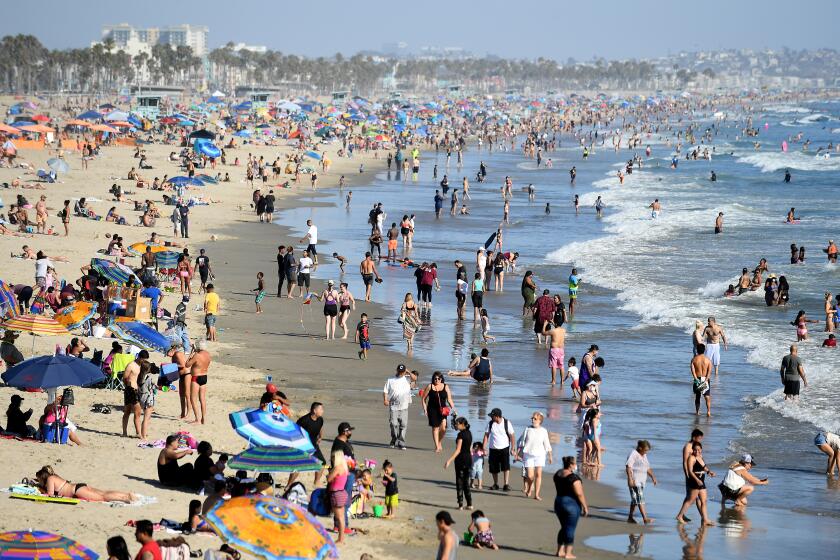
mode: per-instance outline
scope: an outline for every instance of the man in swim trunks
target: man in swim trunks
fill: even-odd
[[[742,273],[739,279],[738,296],[750,290],[751,280],[749,272],[747,268],[743,268]]]
[[[791,345],[789,354],[783,357],[780,369],[781,380],[784,388],[784,400],[797,400],[800,392],[800,378],[806,388],[807,386],[807,381],[802,360],[798,356],[798,350],[796,345]]]
[[[376,268],[375,263],[370,252],[365,252],[365,259],[360,264],[360,271],[365,287],[365,301],[370,301],[372,285],[375,277],[377,282],[381,282],[381,278]]]
[[[548,320],[543,327],[543,334],[550,339],[550,346],[549,350],[548,363],[551,373],[551,384],[556,385],[556,370],[559,368],[561,376],[560,384],[562,389],[562,384],[566,377],[564,369],[564,349],[566,330],[560,326],[555,326]]]
[[[724,214],[723,212],[719,212],[715,220],[715,224],[714,229],[715,234],[719,234],[722,233],[723,227],[723,223],[724,219],[723,218]]]
[[[573,268],[569,277],[568,292],[569,290],[569,317],[573,318],[577,298],[577,294],[581,280],[577,273],[577,269]]]
[[[661,211],[661,204],[657,197],[657,199],[653,200],[655,201],[648,206],[651,210],[651,218],[656,219]]]
[[[179,397],[181,408],[180,418],[184,420],[191,409],[191,373],[186,368],[186,364],[187,358],[180,343],[176,343],[171,346],[167,354],[171,359],[171,363],[178,366],[179,384]]]
[[[395,262],[397,258],[397,251],[398,241],[400,233],[396,223],[392,222],[391,228],[387,231],[388,244],[388,248],[387,259],[391,261],[391,262]]]
[[[700,398],[704,396],[707,409],[707,416],[711,417],[711,399],[710,394],[712,362],[705,356],[705,344],[697,344],[697,354],[691,359],[690,368],[693,380],[693,389],[695,396],[695,412],[699,417],[700,411]]]
[[[722,341],[724,345],[724,350],[728,349],[728,343],[724,331],[716,322],[715,317],[709,317],[706,327],[703,332],[704,338],[706,342],[705,352],[705,356],[710,359],[714,367],[715,376],[718,375],[720,360],[720,342]]]
[[[130,362],[123,373],[124,393],[124,407],[122,421],[123,437],[128,437],[127,430],[129,417],[134,414],[134,424],[137,436],[140,437],[141,431],[141,418],[142,412],[138,396],[138,378],[142,362],[147,361],[149,357],[149,353],[145,350],[141,350],[138,354],[136,360]]]

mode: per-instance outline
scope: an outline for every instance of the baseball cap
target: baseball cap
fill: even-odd
[[[488,416],[492,418],[495,417],[503,417],[501,409],[497,408],[493,408],[495,409],[492,409]]]
[[[270,392],[273,393],[277,392],[277,387],[272,383],[267,383],[265,389],[266,392]]]
[[[443,510],[436,514],[436,520],[444,523],[449,526],[450,526],[456,523],[449,512],[445,510]]]
[[[399,364],[396,369],[398,373],[399,372],[405,372],[406,370],[406,366],[403,364]]]
[[[756,465],[751,455],[747,453],[746,453],[742,455],[740,462],[746,464],[750,464],[754,466]]]
[[[20,402],[24,400],[25,399],[21,396],[17,394],[15,394],[11,396],[11,401],[14,402]]]
[[[337,432],[340,435],[346,431],[353,431],[355,428],[351,426],[351,424],[347,422],[341,422],[338,426]]]

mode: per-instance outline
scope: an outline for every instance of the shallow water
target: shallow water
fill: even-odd
[[[336,206],[301,208],[284,212],[279,221],[300,230],[310,216],[320,228],[322,256],[336,251],[350,259],[343,278],[331,261],[319,268],[314,276],[348,281],[356,298],[364,294],[357,267],[368,235],[367,214],[374,202],[383,202],[387,226],[405,213],[418,214],[413,260],[437,261],[442,285],[415,341],[415,355],[443,370],[464,368],[472,351],[479,352],[480,333],[470,322],[455,322],[454,260],[459,257],[472,272],[476,248],[496,229],[503,213],[499,187],[507,173],[515,180],[510,224],[505,231],[505,249],[521,252],[519,272],[506,278],[504,293],[484,295],[496,343],[489,346],[498,382],[488,391],[463,380],[451,381],[461,413],[469,417],[475,433],[484,428],[488,409],[499,405],[520,431],[532,409],[548,410],[547,428],[562,435],[554,450],[556,457],[574,453],[577,416],[565,390],[549,387],[545,350],[533,344],[532,323],[522,319],[519,286],[524,270],[534,270],[539,286],[563,294],[572,262],[582,270],[583,283],[577,317],[568,327],[566,355],[580,357],[592,342],[598,344],[607,363],[603,373],[605,467],[598,474],[603,481],[623,486],[623,461],[637,438],[653,442],[651,461],[662,488],[649,490],[652,514],[662,520],[674,517],[681,498],[680,447],[695,426],[705,430],[705,459],[723,475],[726,463],[746,450],[759,462],[755,472],[772,480],[753,495],[748,518],[753,527],[744,539],[731,539],[721,528],[705,532],[706,549],[736,554],[744,541],[774,550],[761,535],[797,522],[812,524],[817,535],[840,529],[840,485],[819,474],[826,461],[811,443],[818,428],[840,430],[840,381],[836,374],[840,353],[819,348],[821,325],[812,325],[813,341],[801,345],[810,384],[798,403],[781,402],[777,366],[795,334],[789,322],[800,307],[821,320],[822,293],[836,290],[836,267],[827,264],[820,249],[834,234],[834,192],[840,167],[840,153],[826,160],[813,157],[816,147],[840,140],[832,128],[840,114],[840,104],[804,104],[776,107],[754,120],[771,125],[761,133],[762,151],[755,153],[751,142],[736,140],[737,126],[721,124],[712,161],[680,161],[677,171],[668,168],[671,152],[658,137],[650,138],[653,155],[619,187],[615,172],[633,153],[602,147],[583,163],[576,141],[564,136],[561,149],[545,156],[554,159],[554,169],[539,169],[519,153],[467,151],[463,169],[445,168],[445,155],[425,154],[418,181],[383,172],[372,179],[372,187],[355,190],[350,210],[344,209],[344,193],[335,193]],[[689,370],[691,329],[694,321],[715,314],[733,344],[723,357],[720,376],[713,385],[713,419],[694,417]],[[728,300],[721,295],[743,267],[753,268],[761,257],[767,258],[772,272],[786,275],[791,285],[791,304],[786,308],[767,308],[757,292]],[[412,270],[381,263],[379,268],[386,282],[374,287],[374,300],[392,303],[392,316],[372,328],[373,344],[403,348],[396,303],[415,288]],[[471,183],[470,216],[449,217],[448,195],[441,221],[433,218],[433,192],[445,171],[459,191],[462,176],[474,177],[480,159],[489,164],[487,183]],[[685,544],[672,530],[646,536],[642,553],[660,556],[662,550]],[[781,140],[801,130],[812,142],[810,154],[799,153],[802,144],[791,144],[787,155],[780,152]],[[809,249],[806,265],[786,265],[792,241]],[[663,204],[663,214],[654,222],[645,208],[657,196]],[[599,193],[608,205],[603,220],[597,220],[591,207]],[[794,205],[803,222],[794,226],[782,223],[787,208]],[[725,235],[711,234],[716,212],[725,211]],[[536,187],[536,201],[530,203],[521,188],[532,182]],[[578,170],[577,187],[570,188],[567,170],[574,164]],[[582,213],[576,217],[571,203],[574,192],[580,194]],[[791,185],[781,182],[785,166],[794,172]],[[710,493],[712,512],[717,510],[717,489]],[[431,177],[435,160],[440,168],[437,181]],[[718,173],[717,183],[707,181],[712,168]],[[551,202],[551,215],[544,214],[545,202]],[[596,545],[626,551],[619,546]]]

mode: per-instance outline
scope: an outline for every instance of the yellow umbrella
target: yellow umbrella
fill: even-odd
[[[151,247],[152,253],[156,253],[166,251],[172,249],[163,245],[159,245],[148,243],[143,242],[139,242],[131,245],[129,247],[131,250],[139,254],[142,254],[146,252],[146,247]]]

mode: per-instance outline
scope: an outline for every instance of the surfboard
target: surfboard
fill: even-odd
[[[49,503],[55,503],[71,505],[76,505],[81,501],[75,498],[55,497],[40,495],[36,495],[12,493],[9,498],[27,500],[31,501]]]

